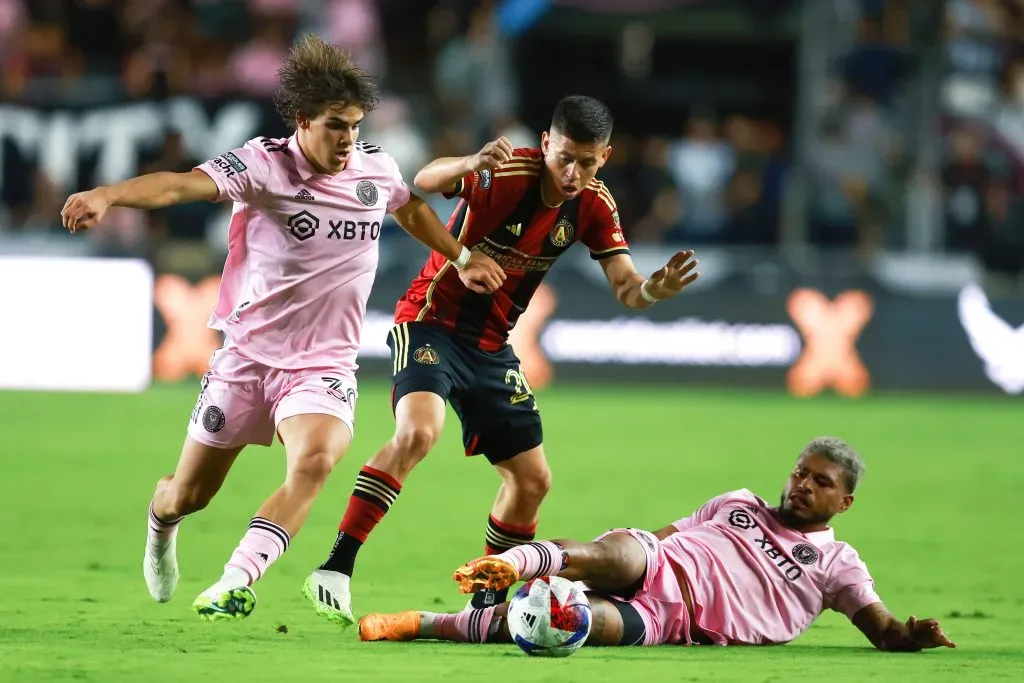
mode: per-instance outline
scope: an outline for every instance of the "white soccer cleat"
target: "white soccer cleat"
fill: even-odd
[[[317,614],[343,627],[347,628],[355,623],[351,606],[350,577],[338,572],[317,569],[307,578],[303,586],[302,592],[305,597],[311,601]]]
[[[193,603],[192,607],[203,621],[210,621],[243,619],[251,614],[256,604],[256,594],[248,584],[247,577],[244,572],[228,570],[222,578],[198,596]]]
[[[144,576],[150,595],[158,602],[167,602],[172,598],[179,580],[179,570],[176,555],[176,534],[169,539],[158,539],[151,534],[147,541],[143,565]]]

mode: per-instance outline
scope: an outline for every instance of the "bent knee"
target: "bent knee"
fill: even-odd
[[[539,505],[550,491],[552,484],[552,475],[550,469],[546,465],[517,475],[513,482],[515,494],[520,500],[530,501]]]
[[[511,478],[506,477],[506,483],[512,490],[512,494],[517,500],[532,503],[540,504],[551,490],[551,471],[546,463],[542,463],[527,470],[515,471]]]
[[[289,477],[292,481],[301,482],[308,485],[321,486],[326,482],[335,464],[335,458],[326,451],[312,451],[297,458],[295,464],[292,468]]]
[[[393,443],[397,453],[403,461],[414,463],[422,460],[438,441],[441,431],[441,426],[430,422],[407,425],[401,425],[393,438]]]
[[[647,567],[647,551],[641,540],[629,533],[616,532],[595,543],[598,548],[599,559],[606,579],[619,586],[627,586],[636,582],[644,577]]]

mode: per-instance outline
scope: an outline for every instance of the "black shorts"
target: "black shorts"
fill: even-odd
[[[393,363],[392,386],[392,408],[406,394],[421,391],[436,393],[451,404],[461,422],[466,455],[484,454],[491,463],[498,463],[538,446],[543,442],[542,425],[535,398],[511,346],[507,345],[495,352],[483,351],[440,326],[421,322],[408,322],[393,326],[388,338]]]

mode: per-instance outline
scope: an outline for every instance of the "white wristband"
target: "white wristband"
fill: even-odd
[[[471,251],[467,247],[463,246],[462,250],[458,258],[452,262],[455,268],[460,271],[465,269],[469,262],[471,257]]]
[[[640,287],[640,293],[644,300],[648,302],[653,304],[662,300],[656,298],[648,292],[647,287],[648,282],[649,284],[649,279],[643,282]]]

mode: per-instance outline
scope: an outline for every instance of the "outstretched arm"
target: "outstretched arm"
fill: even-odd
[[[671,298],[698,279],[699,274],[695,269],[698,262],[693,258],[694,252],[690,250],[676,253],[668,263],[647,279],[638,273],[629,254],[616,254],[602,260],[601,264],[610,286],[617,299],[625,306],[632,309],[643,309],[658,301]]]
[[[73,232],[95,226],[110,206],[119,206],[138,209],[158,209],[177,204],[204,200],[211,201],[218,198],[219,190],[213,179],[203,171],[194,170],[185,173],[159,172],[140,176],[109,186],[104,186],[71,195],[61,212],[64,226]]]
[[[918,620],[912,615],[905,623],[901,622],[880,602],[875,602],[859,610],[852,618],[852,622],[878,649],[893,652],[915,652],[926,648],[947,647],[957,647],[944,633],[938,621],[933,619]]]

